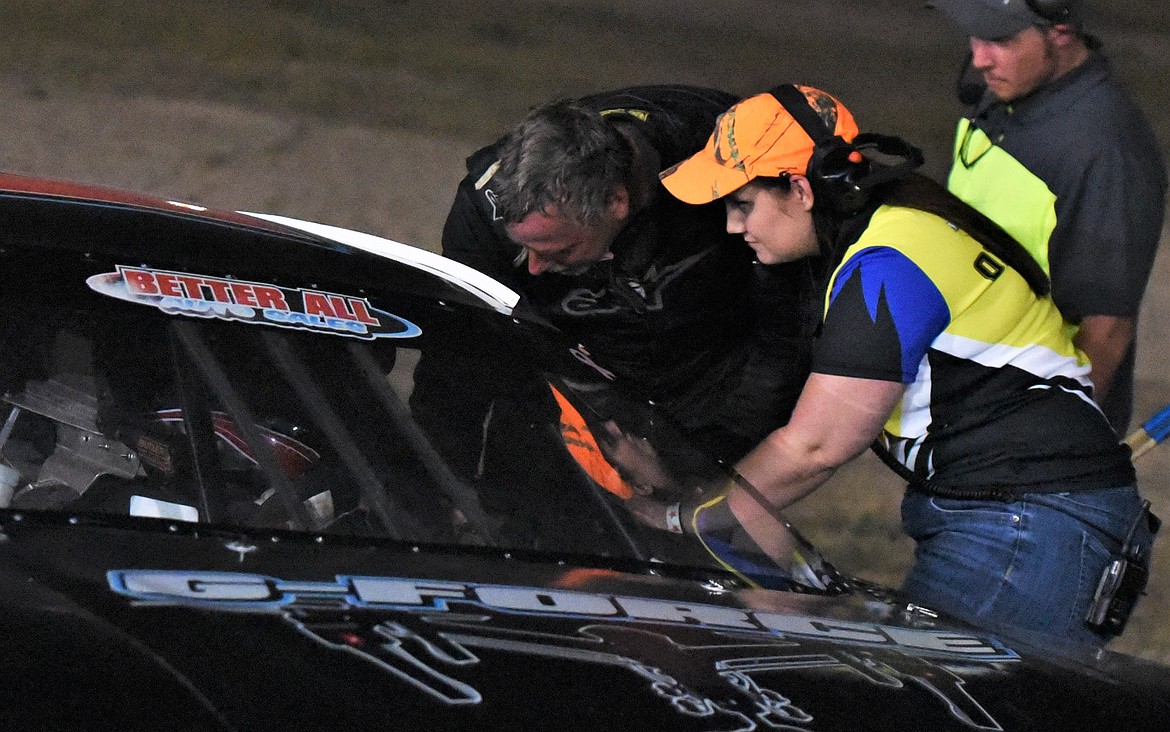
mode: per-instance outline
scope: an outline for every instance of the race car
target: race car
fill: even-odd
[[[1170,669],[1113,653],[1065,649],[965,625],[837,570],[779,516],[775,530],[791,534],[792,557],[761,562],[759,572],[732,571],[685,537],[644,527],[623,507],[629,488],[605,460],[599,424],[656,425],[649,439],[698,473],[722,469],[579,344],[522,314],[515,293],[483,275],[432,253],[358,232],[268,214],[212,211],[190,203],[61,182],[0,175],[0,422],[0,719],[11,729],[287,730],[298,729],[1048,730],[1156,729],[1170,717]]]

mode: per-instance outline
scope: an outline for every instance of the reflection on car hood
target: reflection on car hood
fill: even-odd
[[[125,528],[45,522],[7,515],[3,521],[8,540],[0,549],[0,581],[21,589],[2,600],[9,628],[21,631],[22,664],[69,665],[99,649],[121,668],[138,663],[157,664],[182,681],[188,700],[174,709],[217,717],[224,728],[383,728],[389,719],[402,728],[609,729],[639,725],[685,729],[1103,729],[1120,719],[1135,730],[1166,715],[1166,685],[1149,676],[1109,679],[1105,664],[1043,656],[1027,646],[945,621],[902,612],[875,593],[834,598],[759,590],[733,591],[655,576],[471,553],[429,552],[426,548],[255,536],[225,537],[162,529],[128,535]],[[83,687],[33,686],[15,673],[0,697],[17,718],[32,704],[61,704],[62,698],[118,698],[118,678],[103,673]],[[33,621],[44,614],[70,619],[71,632],[59,637]],[[337,704],[291,703],[296,699],[337,699]],[[259,708],[246,699],[271,699]]]

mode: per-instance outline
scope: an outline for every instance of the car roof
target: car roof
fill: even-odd
[[[76,182],[0,172],[0,197],[23,198],[51,206],[53,202],[115,207],[148,215],[177,216],[204,222],[244,228],[256,233],[277,236],[286,240],[317,244],[342,245],[349,249],[362,251],[425,273],[458,289],[480,304],[509,315],[519,298],[518,294],[499,282],[463,264],[423,249],[385,238],[336,226],[268,213],[220,210],[189,202],[131,191]]]

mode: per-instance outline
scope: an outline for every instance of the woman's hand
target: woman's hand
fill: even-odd
[[[613,420],[605,424],[607,434],[605,439],[597,441],[604,455],[638,496],[650,496],[657,490],[673,486],[674,480],[648,439],[625,433]]]

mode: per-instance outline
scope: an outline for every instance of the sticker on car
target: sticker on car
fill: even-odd
[[[110,297],[154,307],[167,314],[243,322],[367,339],[384,338],[412,338],[421,334],[421,329],[410,321],[373,307],[366,298],[306,288],[289,288],[265,283],[140,267],[117,265],[117,271],[95,275],[87,278],[87,285],[96,292]]]

